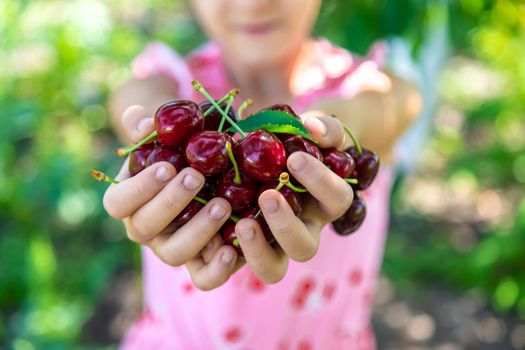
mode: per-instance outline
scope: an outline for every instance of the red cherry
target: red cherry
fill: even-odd
[[[301,197],[300,194],[294,191],[287,186],[283,186],[279,191],[284,197],[287,201],[296,216],[300,216],[302,213]],[[265,191],[271,189],[275,189],[279,182],[275,181],[265,183],[260,189],[259,192],[259,196]]]
[[[168,225],[169,229],[174,231],[178,229],[188,222],[194,216],[202,209],[204,205],[199,202],[192,200],[174,220]]]
[[[235,178],[235,170],[232,168],[225,173],[224,175],[219,181],[216,192],[217,196],[224,198],[230,203],[234,212],[241,210],[250,206],[255,201],[257,194],[257,183],[253,180],[241,172],[240,173],[240,181],[237,185],[234,180]]]
[[[229,166],[230,160],[226,148],[227,141],[233,144],[233,139],[226,133],[214,131],[204,131],[193,135],[189,140],[186,147],[186,157],[191,167],[192,167],[199,171],[206,176],[222,174]]]
[[[216,131],[218,130],[220,123],[222,119],[222,115],[214,108],[204,119],[204,129],[202,130],[208,131],[206,130]],[[206,111],[213,106],[210,101],[206,101],[199,103],[199,106],[204,113]],[[237,121],[236,114],[232,106],[227,114],[231,118],[235,121]],[[232,125],[226,120],[222,130],[228,129]],[[227,102],[220,105],[220,107],[224,112],[227,106]]]
[[[161,106],[157,111],[155,115],[155,128],[162,144],[166,146],[175,147],[184,145],[192,135],[203,130],[204,120],[203,113],[197,104],[191,101],[184,100],[180,100],[167,103]]]
[[[218,182],[217,178],[211,177],[206,177],[205,183],[200,191],[197,195],[198,196],[204,199],[209,201],[210,200],[216,196],[216,192],[217,182]]]
[[[155,143],[150,143],[142,146],[137,149],[131,153],[129,158],[128,169],[131,176],[134,176],[143,170],[147,167],[147,161],[148,157],[155,147]]]
[[[263,130],[256,130],[250,134],[237,145],[236,150],[236,158],[239,164],[240,169],[245,172],[248,176],[261,181],[267,181],[276,179],[286,166],[286,152],[283,145],[276,136]]]
[[[355,162],[355,168],[350,177],[358,179],[358,184],[351,186],[355,189],[361,191],[367,189],[371,185],[375,178],[379,170],[380,164],[380,160],[377,154],[365,148],[362,148],[363,154],[359,154],[355,147],[350,147],[345,151],[351,155]]]
[[[310,141],[298,135],[287,135],[283,137],[282,136],[281,140],[286,150],[288,155],[292,154],[292,153],[300,151],[305,152],[313,156],[318,159],[322,162],[323,158],[321,151],[317,145]]]
[[[151,151],[148,157],[146,162],[146,166],[150,166],[152,164],[163,161],[166,161],[172,164],[178,172],[187,167],[188,165],[184,152],[180,149],[171,148],[163,146],[158,146]]]
[[[349,178],[351,174],[354,169],[355,165],[354,159],[347,153],[339,150],[335,148],[322,149],[322,153],[324,157],[324,164],[340,177],[344,179]]]
[[[335,231],[340,235],[348,235],[356,231],[362,224],[366,215],[366,205],[364,200],[360,194],[356,192],[352,203],[350,207],[343,215],[343,216],[333,222],[332,221],[332,226]]]
[[[231,221],[227,221],[223,226],[220,231],[221,235],[226,243],[226,244],[231,246],[234,247],[237,252],[239,256],[244,257],[242,250],[237,239],[236,233],[235,230],[235,223]]]
[[[282,111],[287,113],[299,120],[300,120],[300,118],[297,114],[292,108],[292,107],[286,104],[276,104],[264,109],[263,111],[265,110],[269,110]]]

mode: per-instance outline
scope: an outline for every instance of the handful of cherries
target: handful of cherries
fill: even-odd
[[[266,190],[275,189],[281,192],[297,217],[302,214],[302,203],[307,191],[294,183],[286,171],[286,159],[292,152],[302,151],[308,153],[321,161],[335,173],[349,183],[355,191],[353,203],[343,216],[331,223],[334,229],[339,235],[349,235],[360,227],[366,215],[366,205],[359,192],[369,187],[378,173],[380,162],[378,156],[372,151],[362,148],[349,130],[344,127],[355,145],[343,151],[334,148],[320,149],[316,144],[291,107],[283,104],[274,105],[250,116],[245,120],[237,119],[250,104],[250,99],[242,104],[237,114],[231,105],[239,91],[235,89],[216,102],[197,81],[192,81],[192,86],[208,99],[200,104],[187,100],[172,101],[161,106],[154,115],[155,130],[143,140],[135,145],[118,149],[116,153],[122,157],[129,156],[129,171],[132,177],[154,163],[165,161],[170,163],[179,171],[189,166],[201,172],[206,178],[205,185],[196,197],[169,225],[175,230],[189,221],[211,198],[217,196],[227,199],[231,205],[233,213],[221,229],[221,234],[225,242],[242,254],[235,232],[235,224],[242,218],[251,218],[257,220],[264,232],[268,242],[275,243],[274,238],[257,205],[257,197]],[[92,174],[97,180],[113,183],[119,182],[99,171],[93,170]],[[242,139],[236,140],[232,135],[237,131]]]

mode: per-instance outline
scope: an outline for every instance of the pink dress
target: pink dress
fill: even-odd
[[[194,287],[185,268],[165,265],[147,248],[143,249],[144,313],[127,333],[121,345],[121,349],[237,349],[241,350],[256,349],[348,349],[371,350],[376,347],[370,324],[370,317],[375,285],[382,258],[388,224],[388,210],[391,181],[391,171],[383,168],[373,186],[363,193],[368,209],[368,215],[359,231],[348,237],[341,237],[334,233],[328,224],[321,233],[320,247],[316,257],[305,263],[290,261],[287,274],[281,282],[273,285],[265,285],[245,266],[230,278],[226,284],[212,291],[202,292]],[[135,76],[144,77],[154,74],[165,74],[179,82],[180,97],[200,101],[204,99],[190,87],[191,78],[199,80],[216,99],[232,88],[227,79],[218,45],[209,43],[184,59],[163,43],[153,43],[135,60],[133,68]],[[299,112],[304,112],[313,101],[330,97],[351,97],[357,93],[369,72],[379,68],[382,56],[376,49],[368,59],[359,59],[343,49],[332,46],[327,40],[319,39],[316,45],[318,61],[304,76],[304,89],[292,106]]]

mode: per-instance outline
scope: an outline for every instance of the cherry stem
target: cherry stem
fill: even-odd
[[[196,196],[192,199],[202,204],[206,205],[208,202],[208,201],[198,196]],[[239,222],[240,220],[241,219],[236,216],[232,215],[228,218],[230,219],[235,223]]]
[[[358,179],[352,178],[346,178],[348,179],[344,179],[347,183],[352,184],[358,184]]]
[[[230,111],[232,103],[233,103],[234,97],[235,96],[230,96],[225,111],[226,114]],[[222,116],[221,121],[218,130],[218,132],[222,132],[223,126],[224,128],[225,118],[223,117]]]
[[[301,188],[294,185],[290,182],[289,182],[285,185],[294,191],[297,192],[301,193],[305,193],[308,192],[305,188]]]
[[[103,182],[107,182],[113,184],[118,184],[119,182],[119,181],[115,179],[110,177],[104,173],[100,171],[94,169],[90,171],[92,175],[96,180]]]
[[[240,91],[237,89],[232,89],[222,98],[218,101],[217,102],[219,105],[222,104],[232,97],[234,98],[234,97],[238,95]],[[203,113],[204,117],[206,117],[216,108],[213,106],[209,108]]]
[[[126,147],[120,148],[115,151],[118,156],[121,157],[125,157],[127,156],[134,151],[139,148],[153,139],[157,136],[157,131],[155,130],[147,136],[142,140],[136,144]]]
[[[246,138],[246,133],[225,113],[215,101],[198,81],[194,80],[192,82],[192,86],[204,96],[209,100],[209,101],[224,118],[234,127],[236,131],[240,133],[243,138]]]
[[[359,143],[350,130],[346,125],[343,125],[343,127],[345,131],[350,137],[351,138],[353,143],[356,148],[359,155],[362,155],[363,153],[362,149]]]
[[[226,144],[226,149],[231,162],[232,162],[234,168],[235,174],[234,181],[233,179],[234,184],[239,185],[241,184],[241,179],[239,170],[238,165],[233,154],[231,142],[230,144],[229,140]]]
[[[253,101],[252,99],[248,99],[242,103],[238,110],[239,119],[243,119],[242,117],[244,110],[253,105]]]

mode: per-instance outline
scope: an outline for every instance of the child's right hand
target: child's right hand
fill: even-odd
[[[204,185],[204,175],[189,166],[178,173],[171,164],[164,162],[154,164],[131,178],[128,169],[128,160],[122,167],[118,176],[119,184],[111,185],[107,190],[104,197],[104,207],[112,217],[123,220],[128,237],[133,241],[147,246],[164,262],[173,266],[184,265],[200,253],[207,244],[218,245],[223,241],[217,232],[231,215],[231,205],[223,198],[214,198],[186,224],[179,228],[175,233],[167,228],[171,221],[187,206]],[[233,247],[222,245],[211,255],[204,256],[207,280],[210,286],[220,285],[226,281],[216,279],[228,278],[238,266],[236,253]],[[122,122],[128,137],[134,143],[139,141],[154,129],[152,118],[146,117],[144,108],[137,106],[131,106],[123,113]],[[207,286],[201,286],[204,290]]]

